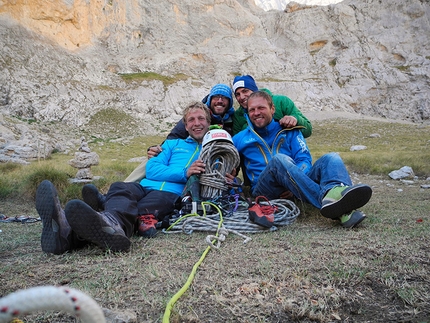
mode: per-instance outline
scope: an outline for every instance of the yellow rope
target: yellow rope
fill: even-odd
[[[170,317],[171,311],[174,305],[179,298],[187,291],[193,280],[195,276],[197,269],[203,261],[207,254],[211,248],[209,245],[205,250],[202,255],[198,261],[194,266],[186,282],[183,286],[170,300],[167,305],[164,313],[162,323],[170,323]],[[204,216],[206,216],[206,211],[204,205],[207,204],[214,206],[217,210],[220,216],[220,219],[216,236],[218,236],[219,229],[222,225],[223,220],[221,211],[217,206],[212,203],[208,202],[202,202],[202,207],[204,211]],[[196,214],[189,214],[184,217],[195,216],[200,216]],[[176,224],[176,222],[167,229],[168,230]]]

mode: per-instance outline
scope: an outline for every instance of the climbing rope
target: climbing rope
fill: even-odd
[[[186,282],[182,288],[171,298],[166,307],[165,312],[163,316],[163,323],[170,323],[170,314],[173,307],[177,300],[187,291],[193,280],[195,276],[196,272],[198,268],[205,258],[208,253],[212,247],[208,246],[203,253],[198,262],[194,265],[192,270]],[[221,228],[223,220],[221,210],[215,205],[213,205],[218,211],[220,215],[220,220],[219,218],[217,229]],[[193,216],[198,216],[198,214],[190,214],[184,217]],[[218,236],[218,230],[214,237],[217,238]],[[205,209],[204,206],[204,202],[202,202],[203,209]],[[166,230],[168,231],[171,227]]]
[[[35,311],[53,310],[66,312],[80,318],[83,323],[102,323],[106,322],[103,312],[94,299],[80,291],[75,289],[62,286],[61,287],[51,286],[40,286],[14,292],[0,299],[0,323],[6,323],[19,316],[28,314]],[[15,322],[20,321],[15,319]]]
[[[211,200],[223,194],[228,188],[228,184],[225,179],[225,175],[231,172],[238,167],[240,158],[237,150],[231,142],[227,141],[212,141],[203,146],[201,153],[199,158],[207,165],[204,173],[200,175],[200,196],[206,200]]]
[[[206,232],[216,232],[218,229],[218,224],[222,216],[222,211],[225,214],[222,223],[222,228],[229,232],[240,236],[244,238],[244,244],[252,239],[242,234],[245,233],[258,233],[276,231],[278,226],[284,226],[292,223],[296,220],[300,213],[299,208],[292,201],[284,199],[276,199],[269,202],[278,208],[274,215],[274,225],[270,228],[266,228],[250,221],[248,210],[249,206],[247,202],[241,202],[237,205],[221,205],[218,212],[213,214],[207,214],[206,208],[202,207],[204,213],[202,217],[197,214],[192,214],[171,219],[170,226],[167,230],[164,230],[165,233],[183,233],[190,234],[195,231]],[[215,204],[208,202],[201,202],[202,206],[206,204],[213,206]],[[260,202],[263,204],[266,202]]]

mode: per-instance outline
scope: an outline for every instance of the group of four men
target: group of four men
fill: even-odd
[[[128,251],[131,245],[130,238],[134,233],[151,238],[156,233],[155,224],[171,214],[180,207],[181,196],[187,181],[191,176],[204,173],[206,165],[199,159],[203,138],[212,123],[220,126],[232,135],[234,144],[241,156],[243,176],[249,180],[251,196],[264,196],[268,199],[294,197],[317,207],[323,216],[339,220],[344,227],[351,228],[356,226],[366,217],[359,209],[369,201],[372,191],[369,186],[362,184],[353,185],[347,170],[339,155],[335,153],[325,154],[312,165],[312,158],[304,138],[312,134],[312,125],[287,96],[274,95],[267,90],[260,91],[251,75],[236,76],[233,82],[233,93],[240,106],[236,111],[233,107],[233,97],[231,88],[223,83],[215,85],[203,102],[194,102],[184,109],[183,117],[173,129],[161,146],[149,148],[145,177],[139,182],[130,181],[113,183],[104,197],[93,184],[85,185],[82,190],[83,200],[70,200],[62,210],[55,187],[47,179],[39,185],[36,194],[36,208],[42,220],[41,246],[44,252],[58,254],[92,243],[104,249],[115,251]]]

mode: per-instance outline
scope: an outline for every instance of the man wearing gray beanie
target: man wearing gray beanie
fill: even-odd
[[[311,123],[295,105],[291,99],[283,95],[274,95],[267,89],[260,89],[266,92],[271,96],[276,109],[275,112],[274,119],[278,121],[284,128],[300,127],[302,133],[305,138],[310,136],[312,132],[312,127]],[[247,122],[245,116],[247,113],[247,101],[249,96],[254,92],[259,90],[253,77],[249,75],[243,75],[241,76],[235,76],[233,83],[233,93],[240,106],[235,112],[233,116],[233,134],[236,134],[247,127]]]

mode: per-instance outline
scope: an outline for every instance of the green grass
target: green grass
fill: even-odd
[[[328,151],[339,152],[350,171],[375,175],[386,175],[390,172],[405,166],[411,166],[417,176],[423,177],[430,176],[430,126],[372,121],[368,120],[338,120],[319,121],[315,124],[312,136],[306,139],[315,160]],[[350,148],[355,145],[363,145],[368,148],[364,150],[351,152]],[[376,134],[380,136],[373,137]]]
[[[339,151],[355,179],[372,186],[374,196],[363,209],[368,218],[356,229],[346,230],[336,221],[324,218],[312,206],[296,201],[301,213],[296,222],[270,233],[252,234],[250,243],[244,244],[242,238],[230,232],[219,249],[210,251],[199,268],[191,286],[173,307],[170,322],[321,322],[385,322],[389,321],[428,322],[430,317],[429,268],[430,191],[420,187],[430,175],[429,154],[430,126],[395,124],[364,120],[331,120],[314,122],[314,133],[307,141],[315,158],[330,151]],[[78,251],[56,256],[42,253],[40,249],[41,222],[30,224],[0,223],[0,260],[2,267],[0,274],[0,296],[24,288],[45,285],[64,285],[79,289],[90,295],[103,307],[117,313],[135,313],[137,322],[161,322],[167,302],[185,283],[193,267],[206,247],[207,232],[195,232],[191,234],[159,234],[153,240],[134,236],[130,253],[116,254],[90,246]],[[77,172],[68,163],[74,152],[68,155],[55,153],[49,160],[34,162],[30,165],[0,164],[0,193],[0,212],[10,216],[25,214],[36,216],[34,205],[34,188],[45,177],[56,183],[62,204],[71,198],[79,198],[81,185],[68,182]],[[112,182],[124,179],[139,163],[128,163],[129,158],[145,156],[147,147],[162,142],[162,136],[118,140],[91,140],[88,145],[101,156],[99,165],[91,168],[94,175],[103,177],[94,183],[105,193]],[[412,185],[390,179],[387,173],[406,165],[411,166],[419,177]],[[29,315],[28,322],[77,322],[69,314],[48,312]],[[351,145],[367,145],[367,150],[350,152]],[[370,137],[377,132],[381,137]]]
[[[145,80],[150,81],[157,80],[162,82],[165,87],[169,87],[168,86],[177,82],[181,80],[185,80],[189,78],[190,77],[186,75],[181,73],[175,75],[174,77],[166,76],[157,73],[151,72],[140,72],[138,73],[122,73],[118,74],[122,77],[122,79],[128,82]]]
[[[430,126],[396,123],[380,122],[368,120],[347,120],[339,119],[314,122],[313,135],[306,140],[315,160],[325,153],[334,151],[339,153],[350,171],[361,174],[380,175],[388,178],[388,173],[404,166],[411,166],[416,175],[422,178],[430,177]],[[60,200],[66,200],[79,197],[81,184],[71,184],[68,180],[76,175],[77,170],[68,165],[68,161],[73,158],[73,153],[67,155],[60,153],[54,153],[51,158],[45,161],[34,162],[28,166],[10,163],[0,164],[0,198],[23,196],[34,198],[35,190],[38,184],[44,179],[49,179],[61,190]],[[103,191],[107,191],[112,182],[125,179],[138,164],[126,162],[133,157],[146,156],[146,151],[149,146],[161,143],[164,139],[161,135],[118,140],[93,137],[88,139],[90,148],[100,156],[100,164],[91,168],[93,175],[102,177],[94,183]],[[100,120],[118,118],[116,124],[120,125],[125,115],[112,109],[107,109],[98,113],[96,118],[100,125],[104,123]],[[365,145],[368,149],[351,152],[350,147],[354,145]],[[129,122],[128,115],[124,122]],[[358,121],[360,126],[355,126]]]

